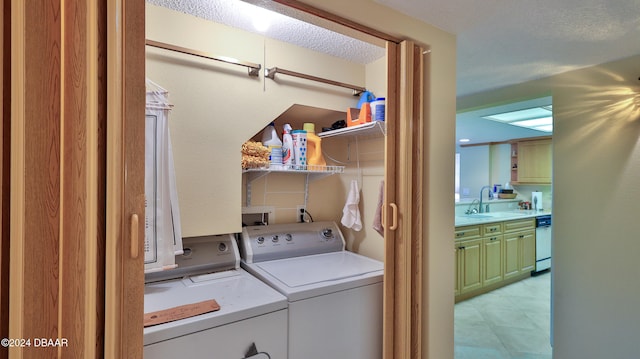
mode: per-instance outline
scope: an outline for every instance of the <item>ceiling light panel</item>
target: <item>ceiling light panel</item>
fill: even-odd
[[[552,131],[553,133],[553,125],[547,125],[545,126],[540,126],[533,129],[537,130],[551,133]]]
[[[553,131],[553,117],[545,117],[543,118],[537,118],[533,120],[515,121],[508,123],[511,125],[529,128],[535,130],[549,132]]]
[[[552,117],[547,117],[543,118],[533,119],[529,120],[515,121],[508,123],[510,124],[518,126],[531,128],[543,126],[547,126],[552,125]]]
[[[504,113],[487,116],[482,118],[489,119],[509,123],[509,122],[540,118],[552,116],[552,112],[551,111],[541,107],[535,108]]]
[[[496,114],[492,115],[484,116],[482,118],[520,127],[547,132],[552,132],[553,124],[552,110],[551,106],[545,106]]]

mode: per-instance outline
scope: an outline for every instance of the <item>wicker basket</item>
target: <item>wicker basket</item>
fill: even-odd
[[[515,193],[498,193],[498,198],[503,199],[513,199],[518,195]]]

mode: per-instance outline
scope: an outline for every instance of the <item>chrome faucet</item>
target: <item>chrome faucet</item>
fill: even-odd
[[[466,211],[465,210],[465,214],[474,214],[478,213],[478,209],[474,208],[471,208],[475,205],[473,204],[479,203],[478,200],[479,199],[473,199],[473,200]]]
[[[484,211],[483,207],[483,203],[482,192],[483,194],[484,189],[488,189],[488,198],[491,199],[492,197],[491,186],[483,186],[480,191],[479,208],[479,213],[483,213]],[[489,212],[487,207],[487,211],[485,212]]]

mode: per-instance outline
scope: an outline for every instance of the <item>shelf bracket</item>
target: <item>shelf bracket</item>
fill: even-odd
[[[344,166],[322,166],[322,169],[318,168],[314,170],[313,166],[308,166],[308,170],[293,170],[271,169],[246,169],[242,172],[247,174],[246,190],[246,206],[251,207],[252,187],[252,182],[273,172],[278,173],[303,174],[305,175],[305,205],[306,205],[308,198],[309,183],[315,180],[335,174],[344,173]]]

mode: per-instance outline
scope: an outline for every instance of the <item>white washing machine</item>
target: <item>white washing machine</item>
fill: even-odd
[[[244,227],[241,240],[242,267],[286,296],[288,300],[288,359],[324,359],[328,358],[361,359],[374,359],[382,357],[383,263],[345,250],[345,241],[335,222],[315,222],[309,223],[282,224]]]
[[[287,359],[287,301],[284,296],[240,268],[240,256],[234,235],[185,238],[183,244],[185,254],[176,257],[177,269],[145,274],[144,312],[149,313],[208,300],[215,299],[220,306],[220,310],[144,328],[144,357],[148,359],[181,358],[195,359],[200,358],[232,359],[255,358]]]

